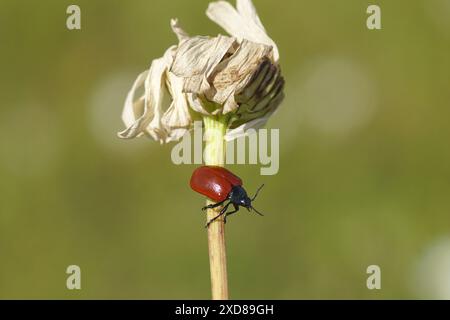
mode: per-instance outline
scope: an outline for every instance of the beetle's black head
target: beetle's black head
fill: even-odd
[[[241,199],[240,200],[238,205],[242,206],[246,208],[248,209],[246,210],[250,210],[251,206],[252,207],[251,203],[251,199],[247,196]]]
[[[254,197],[253,198],[249,198],[245,190],[242,186],[233,186],[232,190],[229,197],[231,202],[235,205],[245,207],[248,211],[253,210],[257,213],[261,215],[263,215],[255,209],[252,205],[252,201],[255,199],[263,185],[257,190],[257,191]]]
[[[251,200],[248,196],[245,190],[242,186],[236,185],[238,186],[233,186],[232,190],[231,190],[229,198],[232,203],[239,206],[247,207],[251,206]]]

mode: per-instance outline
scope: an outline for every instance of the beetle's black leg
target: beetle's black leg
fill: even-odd
[[[226,199],[224,200],[223,201],[208,205],[202,208],[203,211],[207,209],[213,208],[217,207],[221,205],[226,201],[229,199]]]
[[[226,220],[228,216],[237,212],[238,210],[239,212],[239,206],[235,204],[233,204],[235,210],[233,211],[231,211],[227,213],[226,214],[224,218],[224,223],[226,223]]]
[[[231,203],[232,202],[228,202],[221,210],[218,215],[213,218],[209,221],[207,223],[205,226],[206,229],[213,221],[214,221],[224,214],[225,214],[225,213],[228,208],[228,207]]]

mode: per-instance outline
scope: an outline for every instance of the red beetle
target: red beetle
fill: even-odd
[[[258,194],[260,190],[264,185],[260,186],[253,198],[249,198],[245,190],[242,186],[243,184],[241,179],[225,168],[217,166],[203,166],[196,169],[193,173],[190,181],[190,185],[193,190],[207,197],[216,202],[215,204],[211,204],[202,208],[202,210],[218,207],[228,200],[229,201],[221,210],[219,214],[208,222],[206,227],[215,220],[224,214],[225,214],[225,223],[227,216],[237,212],[240,206],[245,207],[248,211],[253,210],[260,215],[263,215],[255,209],[251,204]],[[227,209],[231,203],[234,207],[234,211],[226,213]]]

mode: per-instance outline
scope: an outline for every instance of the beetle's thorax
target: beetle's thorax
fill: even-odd
[[[231,192],[230,190],[229,198],[232,203],[236,205],[245,206],[243,207],[248,207],[251,205],[251,201],[247,194],[245,190],[242,186],[236,185],[238,186],[233,186]]]

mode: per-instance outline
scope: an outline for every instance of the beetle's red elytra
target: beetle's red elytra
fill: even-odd
[[[226,223],[226,217],[238,211],[241,206],[245,207],[248,211],[253,210],[260,215],[263,215],[252,206],[252,202],[256,197],[263,186],[262,184],[258,189],[254,197],[249,198],[243,186],[243,183],[241,179],[230,171],[220,166],[202,166],[194,170],[190,181],[190,185],[193,190],[207,197],[216,202],[217,203],[203,207],[202,210],[218,207],[228,200],[230,201],[225,204],[218,215],[206,223],[206,228],[211,223],[221,216],[225,214],[225,218],[224,220]],[[234,211],[226,212],[230,204],[234,205]]]
[[[194,171],[190,181],[190,185],[193,190],[208,197],[213,201],[218,202],[226,200],[233,186],[242,186],[242,180],[227,169],[217,166],[203,166],[198,168]]]

